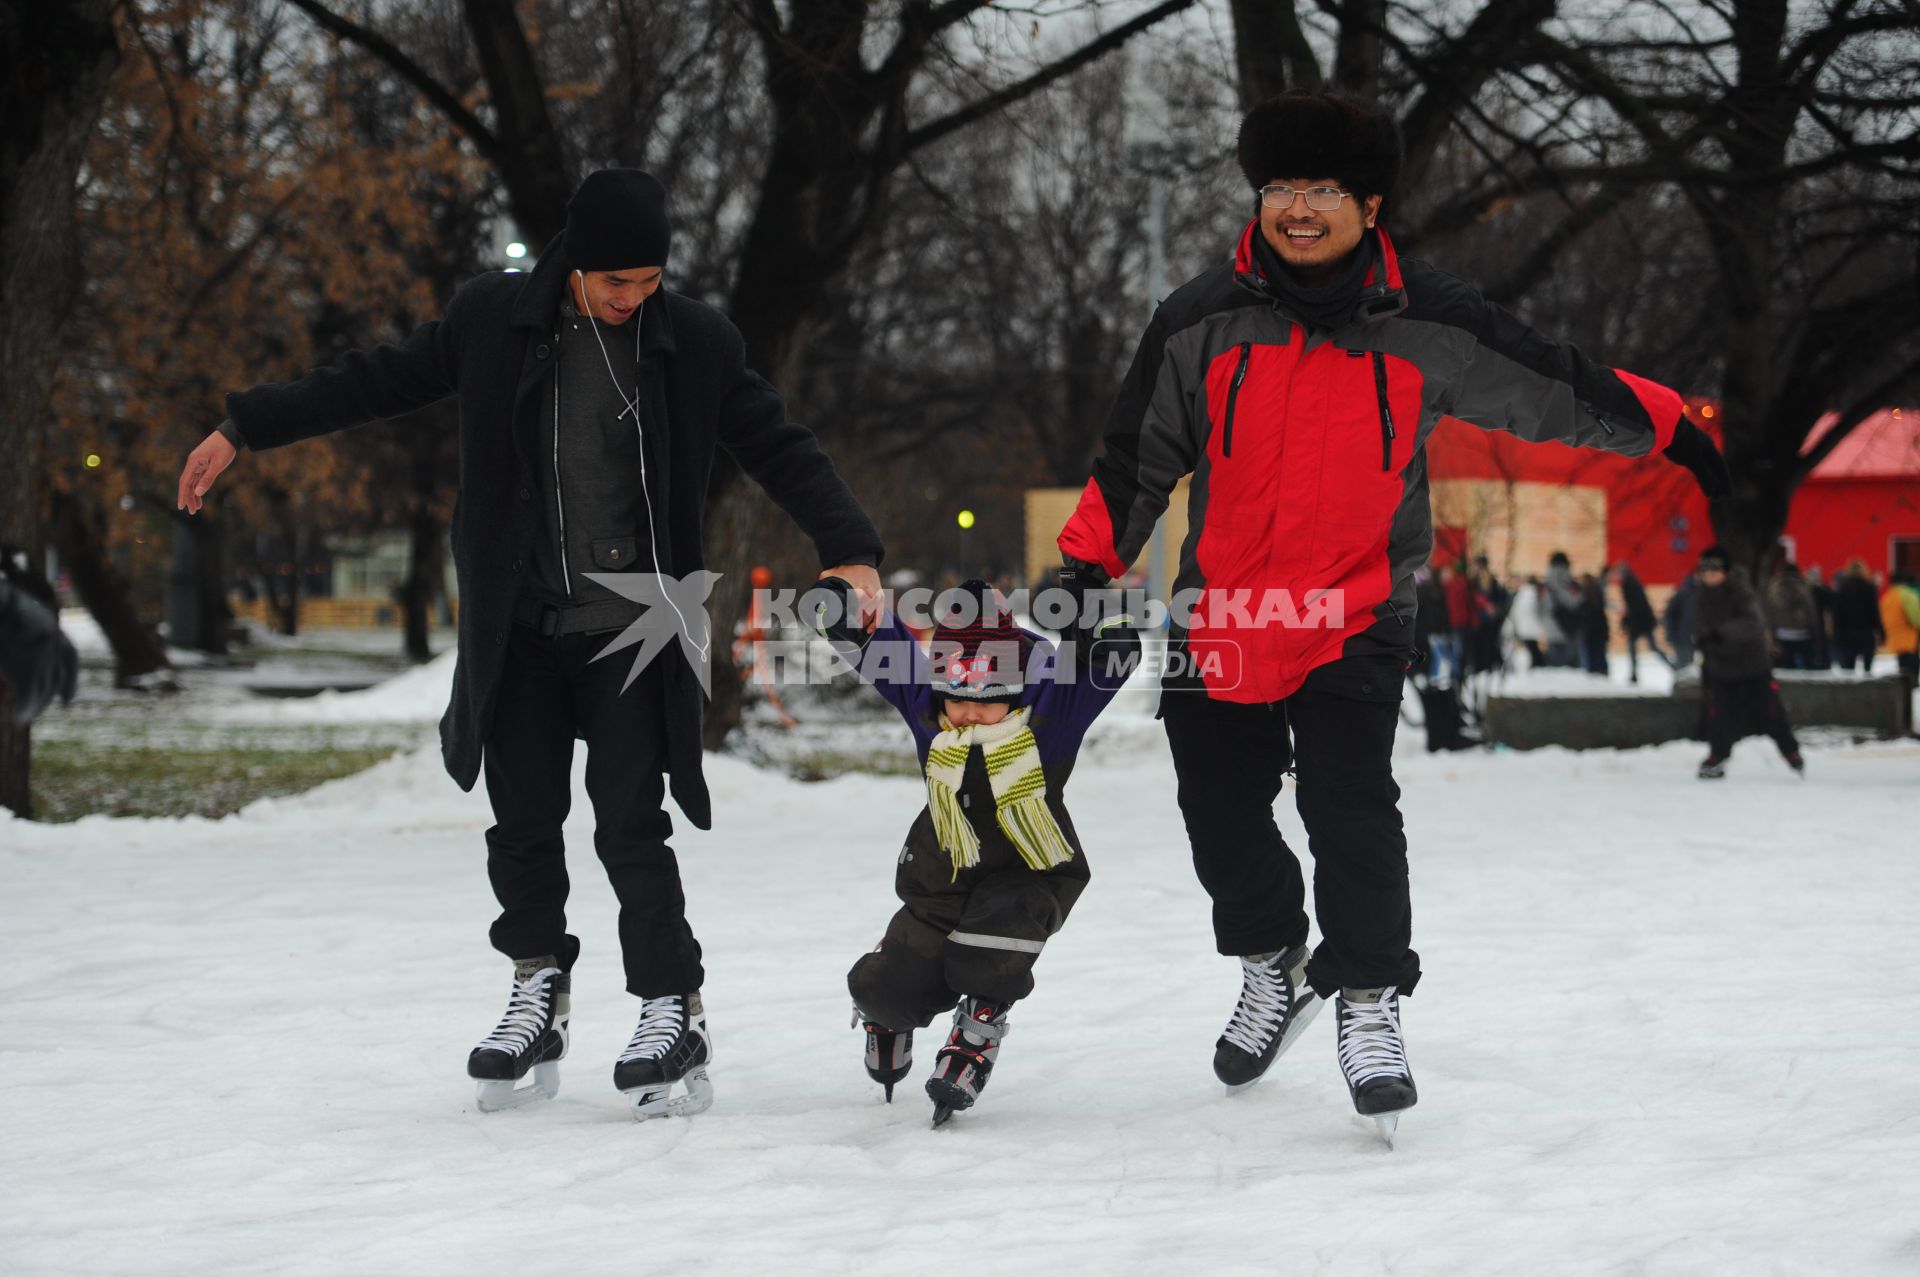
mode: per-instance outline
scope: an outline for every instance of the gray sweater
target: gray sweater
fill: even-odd
[[[586,573],[653,571],[651,527],[638,430],[659,428],[659,423],[642,420],[636,425],[639,373],[634,346],[642,315],[616,327],[578,314],[571,297],[563,298],[556,321],[559,359],[557,380],[542,414],[549,429],[541,442],[544,463],[537,468],[544,525],[534,541],[529,592],[542,601],[564,606],[619,600],[620,594],[586,577]]]

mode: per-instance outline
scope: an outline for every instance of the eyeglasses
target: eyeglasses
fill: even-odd
[[[1318,211],[1332,211],[1340,208],[1343,200],[1352,196],[1352,192],[1333,187],[1324,186],[1314,187],[1301,191],[1283,184],[1263,186],[1259,192],[1262,202],[1266,207],[1283,210],[1290,208],[1295,201],[1296,195],[1304,195],[1308,209]]]

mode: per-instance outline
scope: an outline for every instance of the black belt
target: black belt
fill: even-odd
[[[620,628],[640,618],[645,610],[637,603],[622,598],[572,605],[553,605],[524,594],[517,598],[514,608],[514,623],[531,628],[544,637]]]

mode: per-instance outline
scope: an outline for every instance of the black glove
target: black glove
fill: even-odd
[[[829,576],[819,580],[801,595],[796,610],[797,618],[804,627],[821,635],[836,644],[848,643],[863,648],[869,636],[860,619],[858,593],[848,581],[836,576]]]
[[[23,726],[37,718],[57,694],[64,705],[71,702],[77,686],[78,656],[70,641],[59,631],[56,614],[22,590],[0,577],[0,678],[12,687],[15,725]]]
[[[1724,457],[1708,436],[1682,414],[1672,440],[1664,454],[1667,458],[1691,471],[1703,492],[1710,501],[1724,497],[1731,492],[1731,476]]]

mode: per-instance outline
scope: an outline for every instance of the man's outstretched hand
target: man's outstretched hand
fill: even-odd
[[[1676,429],[1673,439],[1664,454],[1668,459],[1690,470],[1710,502],[1724,497],[1731,492],[1731,475],[1724,457],[1709,436],[1683,415]]]
[[[216,479],[232,462],[237,454],[235,446],[218,431],[214,431],[189,454],[179,480],[177,507],[197,514],[202,507],[204,497]]]

